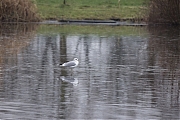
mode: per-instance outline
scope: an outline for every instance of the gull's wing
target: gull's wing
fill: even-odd
[[[69,61],[71,62],[67,62],[62,65],[62,66],[67,67],[71,67],[76,65],[77,64],[73,61]]]

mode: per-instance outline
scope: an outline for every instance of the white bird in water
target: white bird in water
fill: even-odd
[[[61,65],[59,66],[66,67],[73,68],[78,66],[79,62],[77,58],[73,58],[75,59],[72,61],[71,61],[64,63]]]

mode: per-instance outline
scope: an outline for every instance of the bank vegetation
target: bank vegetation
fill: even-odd
[[[148,20],[149,24],[168,24],[179,25],[180,23],[180,0],[150,0],[149,9],[149,13]]]
[[[40,21],[40,18],[37,13],[37,8],[35,2],[36,1],[30,0],[0,0],[0,21],[3,22],[35,22]]]
[[[169,24],[180,25],[180,0],[138,0],[134,1],[130,0],[114,0],[108,1],[100,0],[97,1],[93,0],[89,1],[77,0],[68,1],[62,0],[0,0],[0,22],[37,22],[42,19],[69,20],[71,19],[76,20],[85,20],[83,19],[94,20],[98,19],[105,20],[109,19],[118,20],[138,20],[148,22],[148,24]]]

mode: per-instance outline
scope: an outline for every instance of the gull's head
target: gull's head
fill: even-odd
[[[76,58],[74,58],[74,61],[78,61],[78,59]]]

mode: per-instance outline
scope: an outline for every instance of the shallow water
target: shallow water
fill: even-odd
[[[117,27],[103,27],[95,26],[91,32],[83,32],[87,26],[79,26],[81,29],[74,31],[64,29],[72,26],[50,25],[28,25],[24,25],[3,26],[1,31],[0,74],[0,119],[72,119],[115,119],[134,120],[161,119],[180,119],[179,112],[179,101],[180,55],[179,28],[141,27],[118,27],[120,32],[115,34],[109,33],[110,30],[117,32]],[[59,67],[57,64],[72,60],[75,57],[79,58],[80,65],[72,70]],[[96,29],[105,32],[97,32]]]

